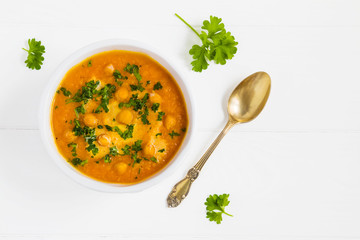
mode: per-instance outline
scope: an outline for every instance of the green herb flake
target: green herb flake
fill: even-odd
[[[77,102],[82,102],[85,104],[90,100],[94,99],[94,98],[98,91],[96,89],[100,83],[100,81],[96,81],[92,80],[88,82],[82,87],[82,88],[78,90],[76,94],[71,98],[66,100],[66,103]]]
[[[151,161],[157,163],[158,162],[156,158],[155,157],[151,157],[150,160]]]
[[[109,101],[112,97],[112,95],[116,90],[116,89],[115,85],[109,84],[108,84],[100,90],[97,95],[97,96],[101,97],[101,101],[100,105],[96,108],[95,113],[100,113],[101,111],[102,108],[106,113],[109,112],[109,108],[108,107]]]
[[[175,132],[173,129],[171,133],[168,134],[171,136],[172,140],[174,136],[180,136],[180,134],[176,132]]]
[[[163,87],[160,82],[158,82],[154,85],[153,90],[159,90],[163,88]]]
[[[92,66],[92,60],[89,60],[87,66],[90,67]]]
[[[72,151],[72,156],[75,156],[73,157],[77,156],[76,150],[77,148],[77,144],[73,142],[72,142],[67,145],[67,146],[72,148],[71,153]]]
[[[162,121],[163,117],[165,114],[165,112],[158,112],[158,116],[157,121]]]
[[[80,118],[79,117],[80,112],[81,114],[85,114],[86,112],[85,107],[84,109],[84,104],[81,104],[81,105],[77,107],[74,109],[76,117],[76,118]]]
[[[69,97],[71,94],[71,92],[65,88],[63,87],[61,87],[60,90],[63,94],[64,96]]]
[[[163,134],[161,133],[157,133],[156,132],[155,137],[160,136]]]
[[[83,166],[88,163],[88,160],[82,160],[79,158],[73,158],[71,161],[71,163],[75,166],[79,166],[77,165]]]
[[[152,107],[151,108],[152,111],[156,113],[158,111],[160,104],[158,103],[153,103]]]
[[[165,149],[162,149],[158,150],[158,152],[162,153],[166,150]]]

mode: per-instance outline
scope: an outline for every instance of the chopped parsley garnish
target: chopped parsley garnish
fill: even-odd
[[[113,73],[114,79],[115,77],[115,81],[120,87],[123,83],[123,82],[119,80],[121,79],[125,79],[125,80],[129,78],[126,76],[122,76],[122,75],[119,70],[115,70]]]
[[[165,149],[162,149],[158,150],[158,152],[162,153],[166,150]]]
[[[146,107],[146,103],[149,98],[149,94],[147,92],[142,99],[138,99],[138,94],[132,94],[132,97],[130,98],[128,103],[125,103],[123,102],[119,104],[119,108],[125,107],[129,108],[132,107],[133,109],[133,110],[137,111],[141,110],[145,105]]]
[[[99,149],[98,148],[94,143],[96,141],[95,128],[91,128],[87,126],[81,127],[80,122],[79,120],[75,119],[74,118],[74,123],[75,125],[73,129],[73,132],[75,136],[83,136],[85,140],[85,141],[88,145],[86,148],[87,151],[92,153],[94,156],[98,153]]]
[[[103,126],[101,125],[96,126],[99,128],[97,129],[103,129]]]
[[[160,136],[163,134],[161,133],[157,133],[156,135],[155,133],[155,137]]]
[[[157,163],[158,162],[156,158],[155,157],[151,157],[150,160],[151,161]]]
[[[89,60],[87,66],[90,67],[92,66],[92,60]]]
[[[144,125],[150,125],[150,123],[148,119],[147,118],[148,114],[149,116],[149,111],[147,107],[145,105],[143,112],[142,112],[140,117],[142,122],[143,122]]]
[[[132,91],[139,91],[141,92],[145,90],[143,86],[142,85],[141,80],[142,78],[139,72],[139,67],[137,65],[133,64],[132,65],[128,63],[124,70],[125,71],[129,73],[134,75],[138,82],[137,85],[135,85],[131,84],[130,87]]]
[[[137,140],[137,142],[136,140],[132,146],[126,145],[121,149],[123,152],[124,153],[120,155],[129,155],[133,161],[132,168],[136,163],[140,163],[142,159],[143,158],[138,157],[138,152],[142,150],[141,143],[142,145],[142,140]]]
[[[132,107],[134,111],[138,112],[143,123],[143,124],[147,125],[151,124],[150,123],[147,118],[148,114],[149,116],[149,111],[147,106],[146,105],[147,102],[149,98],[149,94],[147,92],[142,99],[138,99],[138,94],[133,94],[128,103],[123,103],[123,102],[119,104],[119,108],[125,107],[130,108]]]
[[[159,90],[163,88],[163,87],[160,82],[158,82],[154,85],[153,90]]]
[[[67,146],[72,148],[71,153],[72,151],[72,156],[75,156],[73,157],[77,156],[76,150],[77,146],[77,144],[73,142],[72,142],[67,145]]]
[[[140,82],[142,78],[139,72],[139,67],[137,65],[133,64],[132,65],[128,63],[127,62],[127,66],[124,69],[124,71],[129,72],[127,73],[133,74],[138,81],[139,82]]]
[[[139,81],[137,85],[130,84],[131,91],[140,91],[141,92],[145,90],[144,86],[143,88],[141,81],[140,83]]]
[[[80,112],[81,114],[85,114],[86,110],[85,112],[84,104],[82,104],[74,109],[76,116],[76,118],[80,118],[79,117]]]
[[[181,130],[182,132],[186,132],[186,128],[182,128]]]
[[[25,62],[27,67],[30,69],[34,70],[34,69],[38,70],[41,69],[41,65],[43,64],[44,58],[42,55],[45,53],[45,48],[42,44],[41,46],[41,41],[36,41],[34,37],[33,39],[28,39],[28,43],[29,49],[21,48],[24,50],[28,53],[27,59]]]
[[[152,108],[151,106],[152,111],[156,113],[158,111],[160,104],[158,103],[153,103]]]
[[[65,88],[63,86],[62,88],[61,86],[60,91],[62,91],[64,96],[69,97],[71,94],[71,92]]]
[[[71,163],[75,166],[79,166],[77,165],[83,166],[88,163],[88,160],[82,160],[79,158],[73,158],[71,161]]]
[[[110,152],[110,155],[115,156],[119,155],[119,154],[118,150],[116,146],[111,147],[109,148]]]
[[[112,146],[114,147],[110,147],[109,150],[109,154],[106,154],[104,157],[104,162],[107,163],[111,163],[111,156],[115,156],[119,155],[119,154],[118,150],[116,146]]]
[[[105,128],[109,131],[113,131],[113,128],[111,126],[107,125],[105,125]]]
[[[101,101],[100,105],[96,108],[95,113],[100,113],[102,108],[106,113],[109,112],[108,103],[109,105],[109,99],[113,98],[112,97],[112,95],[116,90],[116,89],[115,85],[109,84],[108,84],[104,87],[99,91],[98,91],[97,95],[101,97]]]
[[[85,87],[84,85],[81,89],[80,88],[77,92],[73,97],[67,100],[66,99],[66,103],[77,102],[81,102],[83,101],[85,105],[89,100],[92,100],[97,93],[96,87],[100,84],[100,81],[96,81],[92,80],[89,82],[85,83]]]
[[[158,112],[158,116],[157,121],[162,121],[162,119],[165,114],[165,112]]]
[[[173,129],[171,133],[168,134],[171,136],[172,140],[174,136],[180,136],[180,134],[176,132],[175,132]]]
[[[147,82],[146,80],[146,85],[144,86],[148,86],[151,82],[148,80]]]
[[[125,140],[129,138],[132,138],[133,136],[134,124],[131,124],[126,126],[126,130],[124,132],[120,130],[117,126],[113,127],[106,125],[105,126],[108,131],[113,131],[117,132],[120,136],[122,138]]]
[[[129,145],[125,145],[123,149],[122,147],[121,149],[123,152],[123,154],[121,154],[122,156],[125,155],[130,155],[130,153],[131,147]]]

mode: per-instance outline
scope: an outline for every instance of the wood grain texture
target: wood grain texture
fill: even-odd
[[[0,110],[0,239],[258,239],[360,239],[360,111],[359,76],[358,72],[360,55],[360,2],[315,0],[293,1],[212,1],[105,1],[17,1],[2,2],[0,9],[0,41],[2,48],[0,62]],[[173,175],[152,188],[136,194],[105,194],[86,189],[65,176],[53,163],[41,143],[38,128],[38,107],[44,87],[58,65],[73,52],[87,44],[110,38],[127,38],[145,42],[161,50],[180,69],[193,93],[197,127],[188,156]],[[225,138],[210,158],[187,198],[178,209],[167,209],[165,199],[171,188],[199,158],[226,122],[225,115],[226,101],[233,87],[245,77],[259,70],[267,71],[272,78],[272,90],[268,104],[259,118],[248,124],[236,126]],[[210,65],[209,69],[200,74],[191,71],[189,50],[194,43],[199,43],[194,34],[174,16],[175,11],[200,30],[201,22],[211,14],[221,17],[239,43],[238,52],[233,60],[224,66]],[[210,223],[205,217],[205,207],[203,203],[208,195],[215,193],[231,193],[229,211],[235,218],[225,217],[221,225]],[[40,38],[46,47],[45,63],[40,72],[25,68],[26,53],[20,48],[25,47],[27,38]],[[235,150],[239,158],[233,158]]]

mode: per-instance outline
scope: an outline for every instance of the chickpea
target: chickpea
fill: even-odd
[[[109,65],[107,65],[104,70],[107,75],[112,75],[114,71],[115,70],[113,65],[111,64]]]
[[[89,114],[85,114],[83,119],[85,124],[86,125],[90,127],[96,127],[98,123],[98,120],[96,116],[90,113]]]
[[[131,123],[132,122],[134,117],[132,111],[128,109],[124,109],[117,115],[116,120],[120,123],[127,124],[127,125]]]
[[[98,136],[97,139],[98,144],[102,146],[109,146],[111,142],[111,137],[107,134],[102,134]]]
[[[155,93],[151,93],[149,97],[149,98],[152,103],[160,103],[162,102],[162,98],[159,94]]]
[[[176,124],[176,119],[173,115],[169,114],[171,115],[165,115],[164,122],[165,127],[169,130],[174,128]]]
[[[117,162],[114,166],[114,167],[118,172],[118,173],[122,174],[125,173],[126,169],[127,171],[128,165],[126,163],[122,162],[118,163]]]
[[[155,150],[156,150],[152,143],[150,142],[149,142],[143,147],[143,151],[142,149],[144,155],[151,157],[155,155]]]
[[[65,132],[64,135],[65,139],[67,139],[69,141],[74,142],[72,141],[76,140],[77,136],[75,136],[73,132],[70,130],[69,130]]]
[[[129,95],[129,91],[124,87],[120,87],[115,93],[115,98],[119,101],[123,101],[127,99]]]

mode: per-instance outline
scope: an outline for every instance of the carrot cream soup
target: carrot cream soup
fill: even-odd
[[[185,101],[181,90],[174,79],[166,69],[146,54],[130,51],[114,50],[97,54],[86,59],[69,70],[61,82],[53,99],[51,118],[53,133],[58,150],[67,162],[83,174],[97,180],[110,183],[133,184],[144,180],[157,173],[169,163],[178,151],[186,134],[188,123],[188,117]]]

